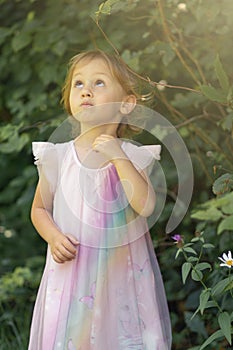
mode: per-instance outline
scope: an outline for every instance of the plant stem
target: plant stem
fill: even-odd
[[[199,282],[200,282],[204,289],[205,290],[210,290],[210,295],[212,300],[215,304],[217,308],[220,311],[218,312],[223,312],[223,311],[219,305],[215,298],[212,294],[211,291],[203,281],[199,273],[200,271],[199,272],[191,262],[191,268],[196,274],[199,278]],[[189,262],[188,257],[186,253],[183,249],[182,247],[181,249],[183,254],[185,258],[186,262]],[[201,255],[202,254],[201,252],[198,260],[199,263]]]

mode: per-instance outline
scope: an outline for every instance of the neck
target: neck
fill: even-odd
[[[114,137],[117,137],[117,131],[119,124],[115,123],[111,123],[113,124],[106,124],[98,126],[92,127],[86,126],[82,124],[81,125],[81,132],[80,136],[77,137],[76,142],[78,142],[80,146],[84,147],[88,147],[91,146],[97,137],[103,134],[108,135],[110,135]]]

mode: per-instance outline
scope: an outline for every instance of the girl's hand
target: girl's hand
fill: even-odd
[[[65,235],[61,233],[58,233],[49,244],[50,245],[51,253],[55,262],[60,263],[64,263],[64,262],[73,260],[76,256],[78,249],[79,242],[71,235],[69,234]]]
[[[93,150],[97,151],[101,153],[106,157],[108,161],[112,161],[116,159],[125,159],[126,157],[125,153],[122,151],[119,140],[113,136],[109,135],[102,134],[96,138],[92,145]]]

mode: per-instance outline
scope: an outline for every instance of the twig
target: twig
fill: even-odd
[[[199,63],[191,53],[188,49],[185,41],[181,32],[174,23],[175,22],[169,21],[174,27],[178,33],[180,46],[182,50],[186,53],[189,58],[195,65],[202,79],[205,84],[207,83],[205,76]]]
[[[202,114],[203,115],[195,116],[194,116],[179,124],[173,126],[177,129],[178,129],[193,122],[197,120],[202,119],[207,117],[206,115]]]
[[[164,13],[162,5],[160,0],[158,0],[158,5],[161,16],[162,21],[164,29],[165,35],[167,36],[168,40],[179,59],[186,69],[190,74],[195,82],[199,85],[200,85],[200,83],[190,67],[187,64],[179,51],[174,43],[174,42],[168,28]]]
[[[168,88],[179,89],[190,91],[200,94],[201,94],[201,91],[187,87],[176,85],[172,85],[164,83],[151,81],[149,77],[145,78],[141,77],[143,76],[138,75],[140,78],[148,82],[150,85],[155,86],[160,85],[158,86],[163,86]]]
[[[92,18],[95,23],[100,31],[104,37],[105,39],[113,49],[118,56],[120,56],[119,51],[117,49],[108,37],[100,25],[98,20],[96,18],[96,20],[93,18]]]
[[[135,72],[129,67],[129,71],[141,80],[142,80],[146,82],[150,85],[154,87],[160,85],[158,86],[163,86],[169,88],[176,89],[180,89],[188,91],[190,91],[200,94],[202,93],[198,90],[187,87],[176,85],[171,85],[169,84],[152,81],[149,77],[146,77],[146,78],[139,74]],[[120,54],[118,50],[114,44],[111,41],[99,23],[99,21],[92,18],[95,23],[105,39],[113,49],[115,53],[119,56],[120,56]]]

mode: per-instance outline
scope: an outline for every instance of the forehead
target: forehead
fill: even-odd
[[[113,76],[114,77],[112,70],[107,62],[102,58],[84,58],[77,62],[74,67],[73,74],[74,75],[89,73],[102,73]]]

